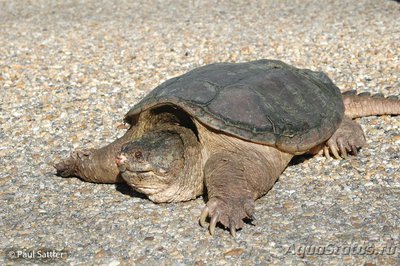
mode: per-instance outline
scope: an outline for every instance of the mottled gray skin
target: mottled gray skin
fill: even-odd
[[[174,131],[161,130],[163,131],[149,132],[141,137],[143,138],[131,142],[122,147],[121,154],[115,159],[122,177],[128,184],[134,185],[136,190],[149,196],[157,193],[170,185],[167,179],[169,173],[179,173],[184,167],[185,160],[184,155],[184,144],[180,135]]]
[[[324,73],[295,68],[276,60],[261,60],[237,64],[227,63],[214,64],[198,68],[179,77],[166,81],[151,92],[127,113],[125,121],[131,125],[124,136],[101,149],[72,152],[71,157],[55,165],[58,176],[77,176],[87,181],[108,183],[125,182],[155,202],[171,202],[191,200],[207,192],[208,201],[200,217],[200,224],[205,227],[209,218],[209,230],[212,235],[218,222],[230,229],[231,234],[235,235],[237,229],[242,228],[245,220],[253,217],[255,200],[263,195],[271,188],[294,155],[308,153],[312,154],[321,153],[328,157],[345,158],[349,153],[355,155],[358,149],[366,144],[363,130],[352,118],[368,115],[391,114],[400,114],[400,101],[393,99],[354,95],[350,93],[342,96],[339,90]]]

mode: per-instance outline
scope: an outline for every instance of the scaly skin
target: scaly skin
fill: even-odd
[[[200,216],[200,225],[207,226],[206,220],[210,217],[209,230],[213,235],[218,222],[228,228],[233,236],[244,224],[243,219],[252,218],[254,213],[254,202],[271,188],[288,164],[293,154],[283,152],[274,147],[249,142],[211,129],[194,119],[197,132],[180,125],[179,120],[171,114],[163,113],[156,115],[146,111],[141,114],[137,123],[129,129],[123,137],[100,149],[74,152],[71,157],[55,165],[58,175],[65,177],[77,176],[86,181],[110,183],[125,181],[135,189],[146,194],[153,202],[168,202],[190,200],[202,194],[206,189],[208,193],[208,201]],[[320,152],[329,158],[331,154],[338,159],[345,158],[349,153],[356,155],[358,149],[365,145],[365,137],[360,125],[351,119],[366,115],[400,114],[400,100],[393,99],[344,94],[345,116],[341,124],[334,134],[325,143],[316,143],[316,147],[307,152],[312,153]],[[158,156],[173,156],[167,160],[162,161]],[[160,143],[154,146],[150,143]]]
[[[342,121],[339,127],[336,131],[325,144],[323,148],[320,153],[321,154],[323,153],[325,157],[330,158],[331,153],[337,159],[347,158],[348,153],[355,155],[357,155],[359,149],[365,145],[366,141],[364,133],[360,125],[356,122],[345,116]]]
[[[123,136],[112,143],[96,150],[97,149],[78,150],[71,153],[70,157],[54,165],[59,176],[66,177],[70,177],[75,176],[79,177],[85,181],[97,183],[114,183],[123,182],[122,178],[120,177],[118,168],[115,162],[115,157],[120,153],[122,146],[131,141],[132,136],[135,130],[136,129],[132,126]]]
[[[368,116],[381,115],[400,115],[400,102],[397,97],[389,98],[391,97],[385,98],[379,94],[371,95],[367,94],[369,93],[357,95],[351,95],[351,93],[344,93],[342,97],[345,107],[345,114],[350,118],[355,118]]]
[[[400,115],[400,101],[396,96],[384,97],[380,94],[371,95],[367,93],[356,94],[356,91],[352,91],[348,91],[342,94],[345,107],[345,116],[341,124],[337,130],[321,149],[317,148],[309,153],[316,153],[313,151],[319,151],[319,155],[323,153],[325,157],[329,158],[331,154],[337,159],[347,158],[348,153],[355,155],[357,155],[357,150],[364,146],[366,143],[365,136],[361,127],[357,122],[351,120],[351,119],[361,117],[377,115]]]
[[[287,166],[293,155],[279,150],[273,147],[258,144],[239,139],[235,137],[222,134],[217,134],[197,121],[196,125],[199,132],[200,141],[202,144],[202,160],[204,164],[204,180],[208,195],[208,201],[202,212],[200,219],[200,223],[203,227],[207,226],[206,219],[210,217],[209,229],[210,233],[214,235],[216,224],[219,222],[227,228],[229,228],[232,235],[236,235],[236,230],[242,228],[244,224],[243,219],[253,219],[255,200],[259,198],[269,191],[280,175]]]
[[[115,161],[120,171],[122,178],[135,190],[148,196],[148,198],[154,202],[170,202],[185,201],[193,199],[203,193],[203,167],[201,163],[200,146],[195,135],[191,130],[184,127],[173,125],[165,124],[145,133],[142,138],[131,142],[125,146],[117,157]]]

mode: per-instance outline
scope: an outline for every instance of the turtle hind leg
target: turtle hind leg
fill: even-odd
[[[118,153],[120,152],[123,145],[131,141],[134,130],[132,126],[122,137],[102,148],[98,149],[91,149],[75,151],[71,153],[70,157],[59,162],[53,165],[58,176],[65,177],[71,177],[75,176],[89,182],[102,183],[114,183],[123,182],[116,164],[115,159]]]
[[[322,150],[326,158],[330,158],[330,153],[337,159],[346,158],[350,152],[350,154],[357,155],[357,150],[365,145],[366,141],[364,133],[360,125],[356,122],[345,116],[342,122],[339,127],[336,131],[326,143]]]

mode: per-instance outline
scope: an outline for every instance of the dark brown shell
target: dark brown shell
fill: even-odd
[[[277,60],[259,60],[245,63],[216,63],[197,68],[183,75],[168,80],[157,87],[146,96],[128,112],[125,118],[125,122],[132,122],[143,110],[162,105],[176,105],[193,117],[209,127],[246,140],[276,147],[286,152],[301,152],[307,150],[328,139],[338,127],[344,115],[344,107],[340,91],[324,73],[295,68]]]

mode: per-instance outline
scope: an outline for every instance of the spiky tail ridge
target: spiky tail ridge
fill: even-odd
[[[352,91],[347,91],[342,94],[343,101],[345,106],[345,115],[351,118],[379,115],[400,115],[400,101],[397,96],[392,96],[384,97],[383,94],[376,94],[372,95],[366,92],[358,94],[357,95],[355,90],[350,90]]]

